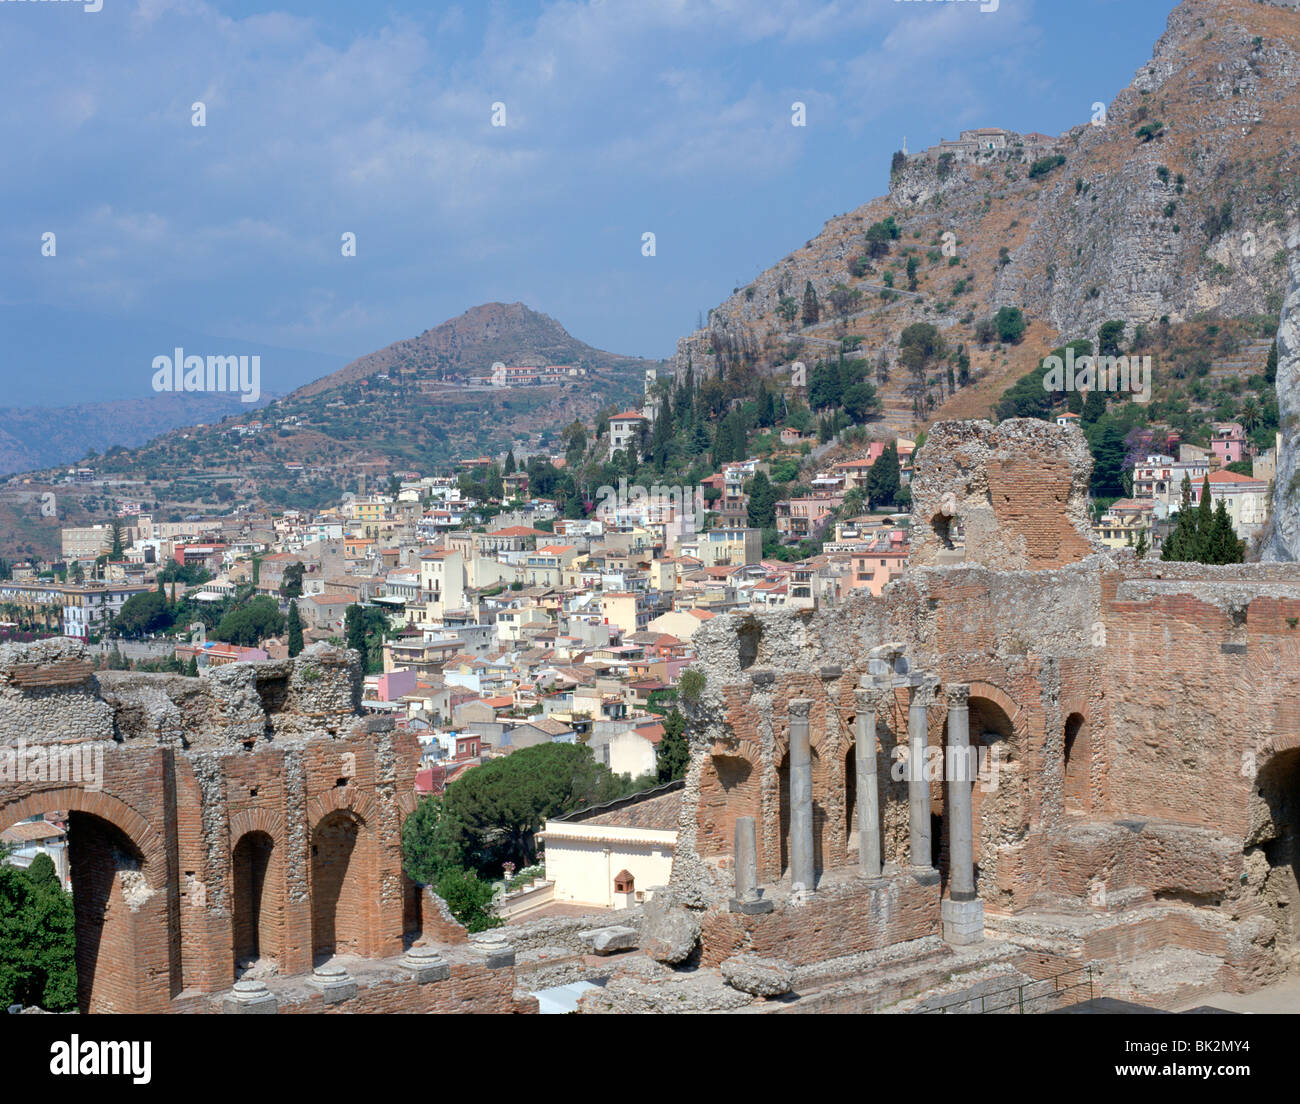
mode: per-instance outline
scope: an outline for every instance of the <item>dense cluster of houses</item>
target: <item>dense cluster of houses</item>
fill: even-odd
[[[1157,430],[1145,430],[1136,458],[1126,469],[1132,480],[1132,495],[1114,502],[1093,524],[1093,535],[1106,546],[1117,549],[1137,546],[1145,534],[1145,545],[1158,554],[1181,509],[1184,483],[1188,484],[1191,504],[1199,507],[1207,478],[1213,507],[1222,501],[1237,537],[1246,542],[1258,535],[1269,519],[1278,447],[1257,453],[1239,423],[1215,423],[1208,449],[1179,442],[1177,432],[1168,432],[1158,449],[1151,446]],[[1059,425],[1078,419],[1074,414],[1059,415]],[[1250,474],[1228,468],[1250,466]]]

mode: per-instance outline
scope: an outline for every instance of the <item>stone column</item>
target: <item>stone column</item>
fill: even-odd
[[[931,816],[929,782],[926,776],[926,750],[928,742],[928,706],[934,693],[932,684],[922,683],[911,687],[908,727],[909,731],[908,780],[910,823],[910,858],[913,869],[933,870],[931,835]]]
[[[810,737],[810,719],[811,699],[794,699],[789,702],[790,778],[790,833],[789,850],[792,887],[802,885],[808,893],[815,889],[812,780]]]
[[[735,895],[729,902],[729,911],[751,914],[771,911],[774,903],[760,898],[757,886],[757,850],[755,821],[753,817],[738,817],[735,824],[734,850]]]
[[[860,870],[863,876],[873,879],[881,877],[882,871],[879,808],[879,793],[877,779],[877,711],[885,696],[881,689],[857,689],[856,694],[856,729],[855,756]]]
[[[953,684],[945,687],[948,707],[947,743],[947,810],[950,862],[949,895],[941,904],[945,939],[950,943],[962,945],[980,942],[983,938],[983,907],[975,892],[973,847],[972,786],[974,775],[970,758],[968,684]]]

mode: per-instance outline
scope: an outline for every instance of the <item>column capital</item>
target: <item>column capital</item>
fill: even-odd
[[[858,712],[866,712],[870,710],[878,710],[883,702],[887,699],[891,692],[890,687],[880,686],[868,686],[855,689],[855,701]]]
[[[910,688],[910,696],[909,707],[915,707],[928,708],[934,703],[936,694],[936,684],[932,681],[927,680],[919,682]]]
[[[798,699],[791,699],[788,703],[788,710],[791,721],[797,720],[806,721],[809,719],[812,705],[812,699],[802,698]]]
[[[944,686],[945,695],[949,706],[967,706],[970,694],[970,685],[966,683],[949,683]]]

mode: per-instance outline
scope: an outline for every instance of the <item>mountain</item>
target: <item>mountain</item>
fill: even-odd
[[[299,388],[292,397],[305,398],[379,374],[399,372],[431,381],[488,372],[495,361],[510,365],[574,364],[616,373],[632,367],[653,363],[596,350],[569,335],[558,322],[521,304],[488,303],[474,308],[414,338],[403,340],[356,360],[336,372]]]
[[[907,432],[946,416],[985,416],[1009,384],[1031,370],[1051,347],[1076,338],[1095,340],[1102,322],[1123,321],[1126,345],[1157,328],[1203,318],[1240,320],[1254,338],[1275,329],[1285,290],[1287,229],[1300,203],[1300,16],[1295,3],[1261,3],[1254,0],[1185,0],[1174,9],[1150,59],[1110,104],[1061,136],[1021,135],[991,128],[925,151],[895,154],[889,194],[827,222],[820,234],[717,305],[704,328],[681,339],[673,363],[677,379],[733,373],[773,374],[836,352],[843,337],[851,337],[877,368],[887,427]],[[929,322],[970,356],[970,386],[953,390],[942,372],[923,380],[897,369],[900,334],[916,322]],[[1020,343],[980,342],[976,325],[1004,306],[1022,309],[1030,328]],[[818,323],[802,325],[803,296],[810,281],[822,307]],[[875,226],[888,251],[874,258],[865,236]],[[908,261],[915,267],[916,296],[905,294]]]
[[[166,393],[144,398],[82,404],[53,408],[0,408],[0,476],[74,462],[93,451],[103,452],[116,447],[131,448],[142,444],[175,427],[218,421],[227,415],[246,413],[270,400],[266,396],[256,404],[243,404],[237,395]]]
[[[471,455],[498,455],[513,446],[534,450],[550,443],[575,417],[592,421],[600,409],[641,402],[646,370],[663,364],[595,349],[570,336],[556,321],[519,303],[481,305],[431,330],[368,355],[255,411],[236,402],[219,413],[203,410],[211,424],[175,428],[139,446],[108,451],[94,462],[99,483],[65,489],[60,469],[11,478],[0,490],[0,549],[57,555],[59,525],[86,524],[107,517],[117,493],[165,518],[232,508],[233,504],[309,510],[338,502],[344,490],[356,490],[358,475],[383,484],[394,470],[449,471],[453,460]],[[490,387],[469,383],[469,377],[489,374],[495,360],[511,365],[567,365],[579,373],[547,386]],[[46,487],[58,496],[59,518],[44,518],[37,508]],[[190,397],[163,394],[143,403],[157,402],[159,418],[167,400]],[[124,418],[137,415],[129,402],[121,407]]]

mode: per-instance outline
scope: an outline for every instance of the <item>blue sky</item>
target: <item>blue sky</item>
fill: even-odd
[[[706,309],[819,231],[824,221],[886,191],[890,155],[905,135],[914,150],[978,124],[1061,133],[1127,84],[1162,32],[1173,0],[1002,0],[986,13],[977,0],[475,0],[471,3],[221,0],[104,0],[96,13],[77,3],[0,2],[0,137],[8,164],[0,184],[0,402],[53,404],[147,393],[151,359],[183,340],[209,343],[197,353],[263,351],[263,389],[279,392],[394,340],[415,335],[482,301],[521,301],[553,316],[578,338],[614,352],[665,357]],[[342,233],[357,234],[357,257],[341,257]],[[807,126],[791,126],[792,102],[806,103]],[[56,233],[56,257],[40,256],[45,232]],[[193,127],[191,104],[206,105],[206,127]],[[656,234],[656,256],[640,252],[645,231]],[[493,103],[504,103],[506,126],[492,126]]]

